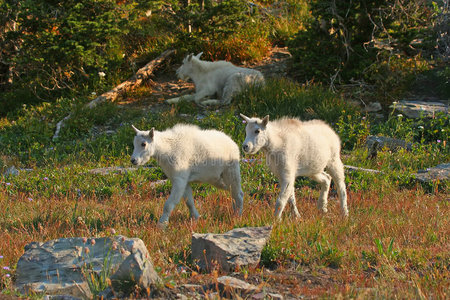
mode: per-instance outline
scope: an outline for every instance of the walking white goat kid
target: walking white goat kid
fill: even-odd
[[[234,200],[233,206],[235,213],[241,215],[243,206],[243,192],[241,188],[240,165],[239,167],[240,155],[239,147],[233,140],[222,132],[215,130],[201,130],[198,126],[184,124],[180,124],[161,132],[156,130],[142,131],[131,125],[136,133],[134,140],[134,149],[131,159],[133,165],[143,165],[153,156],[172,183],[171,193],[164,205],[163,213],[159,221],[159,226],[164,227],[168,224],[169,217],[174,207],[179,203],[181,198],[185,198],[192,218],[197,219],[199,214],[194,204],[190,182],[197,182],[208,183],[222,189],[231,189],[231,194]]]
[[[184,58],[183,63],[176,71],[178,77],[183,80],[192,79],[195,85],[196,90],[195,94],[168,99],[167,103],[171,104],[176,103],[182,100],[190,101],[194,100],[197,104],[206,105],[225,105],[230,103],[233,96],[242,91],[245,86],[249,84],[259,84],[264,83],[264,78],[261,72],[247,68],[238,67],[227,61],[217,61],[213,62],[200,60],[202,52],[194,56],[191,54]],[[208,97],[212,97],[216,94],[218,99],[208,99]]]
[[[269,115],[262,119],[256,118],[250,118],[242,114],[240,116],[247,122],[246,129],[246,137],[242,147],[247,154],[256,154],[260,149],[265,153],[267,165],[280,181],[280,193],[276,202],[275,215],[279,220],[288,201],[292,204],[293,210],[296,216],[301,217],[296,206],[294,182],[297,176],[306,176],[320,183],[321,190],[318,202],[318,208],[327,213],[327,198],[332,178],[335,182],[338,192],[343,215],[348,216],[347,201],[347,196],[345,184],[344,166],[340,158],[340,152],[341,146],[339,136],[324,122],[319,120],[301,121],[297,119],[285,118],[269,122]],[[325,171],[325,167],[330,175]]]

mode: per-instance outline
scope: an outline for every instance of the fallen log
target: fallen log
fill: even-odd
[[[175,52],[175,50],[170,49],[165,51],[159,56],[150,62],[140,69],[130,78],[109,91],[104,93],[95,99],[86,104],[85,107],[92,109],[97,106],[97,105],[106,101],[114,101],[119,96],[125,92],[131,90],[136,87],[141,85],[153,72],[155,68],[161,64],[164,60]],[[66,121],[72,117],[72,114],[70,114],[57,123],[55,133],[52,139],[56,140],[59,136],[60,131]]]

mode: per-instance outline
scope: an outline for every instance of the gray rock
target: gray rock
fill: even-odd
[[[71,296],[72,295],[47,295],[42,299],[47,300],[82,300],[83,298]]]
[[[128,293],[132,291],[136,285],[145,290],[155,284],[159,283],[160,279],[153,267],[148,251],[141,251],[146,248],[143,241],[139,239],[130,247],[132,252],[119,267],[118,269],[111,277],[112,286],[115,291],[121,291],[125,293]]]
[[[396,151],[402,148],[407,149],[405,150],[411,151],[412,149],[412,144],[400,139],[390,138],[391,137],[375,136],[369,136],[366,141],[366,145],[368,149],[368,156],[371,157],[376,157],[378,151],[386,147],[387,148],[392,151]]]
[[[19,170],[14,166],[12,166],[8,168],[4,173],[5,176],[15,176],[19,175]]]
[[[16,275],[14,286],[22,293],[44,293],[50,295],[68,295],[80,298],[93,298],[85,274],[91,271],[98,273],[102,270],[106,260],[110,265],[109,270],[113,277],[116,269],[124,269],[129,261],[128,257],[140,256],[149,261],[148,252],[142,240],[134,238],[128,238],[120,236],[115,236],[108,238],[63,238],[49,241],[45,243],[32,242],[25,247],[25,252],[17,263]],[[137,276],[132,279],[139,283],[143,282],[148,283],[149,279],[147,275],[154,271],[145,269],[140,272],[136,272],[132,274],[142,274],[143,278]],[[138,265],[147,268],[153,267],[151,263]]]
[[[450,177],[450,163],[444,163],[446,164],[441,164],[435,167],[426,169],[427,170],[419,170],[415,175],[416,179],[422,182],[431,182],[435,180],[448,180]]]
[[[258,299],[267,300],[271,299],[274,300],[283,300],[284,298],[281,294],[275,293],[268,293],[264,291],[257,293],[252,295],[250,299],[255,300],[260,300]]]
[[[229,276],[224,276],[217,278],[217,282],[222,295],[226,296],[227,297],[233,296],[237,294],[240,295],[247,295],[251,293],[255,293],[259,290],[258,289],[257,287],[242,280]]]
[[[377,170],[364,168],[348,165],[344,165],[345,169],[346,169],[350,171],[359,171],[371,173],[382,173],[381,171]]]
[[[211,270],[216,263],[222,270],[231,271],[242,266],[246,266],[255,265],[259,262],[262,250],[270,236],[272,227],[267,227],[255,227],[237,228],[223,234],[210,234],[212,233],[202,234],[194,233],[192,236],[192,258],[202,269]]]
[[[7,168],[5,172],[4,171],[4,176],[8,177],[9,176],[16,176],[20,174],[20,172],[29,172],[34,170],[30,168],[22,168],[18,169],[14,166],[10,166],[12,167]]]
[[[449,108],[448,101],[437,102],[414,100],[402,100],[398,102],[394,102],[390,107],[402,113],[410,118],[431,117],[437,112],[443,112],[448,114]]]
[[[370,103],[364,107],[364,111],[369,112],[377,112],[382,110],[382,107],[380,103],[378,102],[374,102]]]
[[[136,171],[140,168],[134,167],[106,167],[104,168],[98,168],[89,170],[89,173],[94,174],[106,175],[109,174],[113,173],[114,174],[124,174],[128,172],[131,172]],[[145,167],[140,167],[143,168],[151,169],[154,167],[147,167],[143,166]]]

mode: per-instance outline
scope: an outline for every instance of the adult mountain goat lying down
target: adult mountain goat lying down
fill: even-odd
[[[294,185],[296,176],[306,176],[318,182],[321,187],[320,195],[318,201],[318,208],[327,213],[327,198],[332,178],[335,182],[338,192],[343,215],[348,216],[346,188],[345,184],[344,167],[340,157],[341,146],[339,137],[324,121],[314,120],[303,122],[297,119],[283,118],[269,123],[269,115],[262,119],[256,118],[250,118],[242,114],[240,116],[247,122],[246,129],[246,137],[242,147],[247,154],[254,154],[261,149],[265,153],[268,166],[279,180],[281,190],[276,202],[275,215],[279,220],[288,201],[292,204],[293,210],[296,216],[301,217],[296,206]],[[325,172],[325,167],[329,173]]]
[[[247,68],[238,67],[227,61],[217,61],[213,62],[200,60],[201,52],[195,56],[191,54],[184,58],[182,66],[176,72],[179,79],[186,80],[191,78],[195,85],[195,94],[168,99],[167,103],[171,104],[179,102],[181,100],[194,101],[198,104],[205,105],[226,105],[230,103],[233,96],[242,91],[245,86],[251,84],[259,84],[264,83],[264,78],[261,72]],[[216,95],[218,99],[208,98],[213,97]]]
[[[239,147],[232,139],[222,132],[215,130],[203,130],[194,125],[180,124],[161,132],[156,130],[142,131],[132,126],[136,133],[134,140],[134,150],[130,161],[135,165],[143,165],[153,156],[172,183],[171,193],[164,205],[163,212],[158,224],[163,227],[168,224],[168,220],[173,209],[179,202],[181,198],[185,198],[191,217],[197,219],[199,214],[194,204],[190,182],[197,182],[208,183],[222,189],[230,189],[234,200],[233,207],[237,214],[241,215],[243,206],[243,193],[241,189],[241,182],[239,161],[240,157]]]

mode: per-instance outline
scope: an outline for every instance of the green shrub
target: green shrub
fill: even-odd
[[[239,111],[249,116],[257,116],[262,117],[269,114],[273,119],[284,116],[298,117],[303,120],[318,119],[324,120],[334,126],[340,116],[344,113],[352,114],[357,110],[345,101],[338,95],[320,86],[301,86],[291,81],[283,79],[276,79],[272,80],[267,80],[265,87],[252,87],[248,89],[243,93],[236,97],[235,101],[238,105]]]
[[[50,1],[40,0],[23,2],[19,5],[9,7],[11,17],[2,22],[16,22],[18,29],[6,31],[6,40],[15,45],[21,51],[9,51],[4,53],[5,60],[14,67],[14,76],[9,90],[20,91],[31,91],[34,97],[29,93],[26,99],[15,98],[21,93],[9,93],[0,96],[0,101],[8,104],[0,110],[0,114],[5,114],[10,109],[23,103],[41,102],[40,98],[55,99],[69,90],[78,94],[88,87],[98,86],[102,80],[114,81],[116,72],[120,69],[123,53],[121,37],[127,32],[130,23],[135,19],[136,15],[132,5],[125,3],[118,4],[113,0],[90,1]],[[101,72],[107,74],[104,79]]]
[[[436,10],[426,1],[417,0],[406,3],[402,3],[383,0],[355,1],[341,1],[317,0],[310,3],[312,19],[288,44],[290,50],[293,56],[292,74],[302,81],[313,80],[326,83],[347,83],[357,80],[365,80],[381,92],[390,93],[384,97],[389,100],[406,91],[405,85],[411,82],[411,75],[420,71],[428,66],[422,63],[418,66],[415,61],[421,61],[420,55],[429,57],[434,50],[434,44],[432,30],[430,23],[437,15]],[[418,46],[412,47],[411,42],[416,39],[423,42]],[[419,54],[419,60],[414,59]]]

